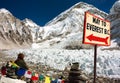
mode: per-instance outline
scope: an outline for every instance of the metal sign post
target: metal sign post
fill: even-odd
[[[97,45],[95,45],[94,48],[94,79],[93,83],[96,83],[96,68],[97,64],[96,66],[97,58]]]

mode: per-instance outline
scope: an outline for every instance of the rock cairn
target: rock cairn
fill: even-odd
[[[79,63],[77,62],[75,63],[73,63],[70,70],[68,78],[68,83],[86,83],[88,79],[88,77],[84,74],[83,74],[82,70],[79,69]]]

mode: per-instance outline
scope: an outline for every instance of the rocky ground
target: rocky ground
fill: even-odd
[[[49,73],[53,78],[57,78],[59,75],[63,75],[65,80],[66,80],[66,83],[69,79],[68,80],[70,72],[69,68],[67,68],[63,71],[55,69],[43,64],[39,63],[35,64],[32,62],[27,62],[27,63],[29,66],[31,71],[37,72],[37,73],[41,74],[41,73],[45,75]],[[89,75],[85,72],[80,69],[79,68],[79,72],[76,72],[80,74],[78,75],[80,75],[78,81],[79,79],[80,83],[93,83],[93,77],[94,79],[93,74]],[[100,76],[99,75],[96,79],[96,83],[120,83],[120,78],[111,78]],[[6,55],[7,54],[2,53],[2,51],[0,51],[0,68],[2,65],[3,64],[10,60],[15,60],[15,58],[11,58]]]
[[[6,54],[4,54],[1,50],[0,52],[0,67],[5,63],[10,60],[12,60],[14,59],[9,57],[9,59]]]

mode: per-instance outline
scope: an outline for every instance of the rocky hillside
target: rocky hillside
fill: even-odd
[[[23,47],[30,46],[33,41],[31,31],[26,24],[12,15],[8,10],[4,9],[0,9],[0,47],[1,47],[0,49],[9,49],[19,47]]]

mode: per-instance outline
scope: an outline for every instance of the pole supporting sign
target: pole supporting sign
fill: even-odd
[[[85,12],[84,27],[84,34],[83,43],[86,44],[95,44],[99,45],[108,46],[110,45],[110,22],[99,17],[89,13],[90,12]]]

